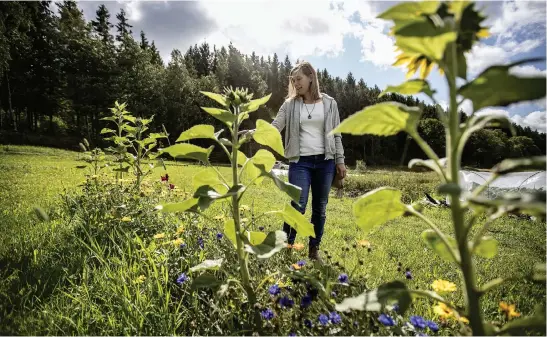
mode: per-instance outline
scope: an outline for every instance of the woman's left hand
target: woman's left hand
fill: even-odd
[[[345,164],[337,164],[336,167],[337,173],[343,180],[346,176],[346,169]]]

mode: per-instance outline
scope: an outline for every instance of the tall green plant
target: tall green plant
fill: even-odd
[[[391,136],[403,131],[409,134],[430,159],[426,160],[414,159],[409,164],[409,168],[418,165],[428,167],[437,173],[441,181],[438,192],[447,195],[450,202],[454,237],[442,232],[432,221],[411,205],[401,203],[401,192],[387,186],[371,191],[358,199],[352,208],[358,225],[367,230],[400,216],[410,214],[424,221],[430,228],[421,234],[427,244],[444,259],[451,262],[461,270],[465,297],[465,309],[461,312],[435,292],[407,289],[404,283],[395,281],[355,298],[349,298],[337,305],[337,310],[378,310],[390,302],[397,301],[403,313],[409,306],[413,296],[424,296],[443,303],[456,314],[468,316],[473,334],[509,333],[523,327],[545,327],[544,308],[538,308],[537,315],[513,321],[500,328],[492,326],[484,321],[480,301],[482,294],[505,281],[500,277],[479,287],[477,283],[473,255],[491,258],[497,254],[498,244],[494,238],[484,235],[492,222],[507,213],[520,212],[545,218],[545,192],[501,196],[491,201],[480,194],[485,187],[500,176],[516,170],[530,168],[545,169],[545,157],[505,160],[493,168],[491,180],[468,194],[461,189],[459,179],[462,154],[466,142],[474,132],[487,127],[509,127],[514,134],[509,118],[504,116],[479,114],[475,112],[488,106],[503,106],[522,101],[539,99],[545,96],[545,77],[520,77],[509,73],[513,66],[538,60],[525,60],[506,65],[498,65],[489,67],[472,80],[468,78],[465,55],[481,37],[487,36],[487,30],[480,25],[486,18],[476,10],[474,2],[462,1],[446,2],[426,1],[399,4],[382,13],[379,18],[393,21],[392,32],[400,54],[395,65],[407,64],[410,76],[420,69],[420,77],[396,86],[389,86],[381,95],[387,92],[406,94],[424,93],[434,100],[434,91],[425,79],[435,65],[444,76],[450,93],[450,107],[447,113],[438,108],[439,118],[444,125],[446,136],[446,157],[440,159],[418,132],[418,123],[423,112],[417,107],[411,107],[395,102],[384,102],[365,108],[346,119],[333,132],[361,135]],[[461,123],[458,110],[464,99],[472,100],[474,111],[465,123]],[[488,218],[473,238],[469,237],[470,230],[481,216]],[[469,222],[464,219],[465,213],[470,213]],[[458,78],[466,83],[458,87]]]
[[[271,170],[276,160],[270,151],[261,148],[252,158],[248,158],[239,149],[247,142],[253,139],[260,144],[268,146],[280,155],[285,155],[280,132],[269,123],[261,119],[257,120],[256,129],[252,132],[240,132],[239,128],[243,121],[268,101],[271,95],[254,100],[247,90],[226,88],[223,95],[210,92],[200,92],[220,104],[223,108],[214,108],[206,107],[202,109],[225,124],[229,134],[228,138],[220,137],[224,130],[215,131],[212,125],[197,125],[181,133],[175,144],[160,151],[173,157],[197,160],[209,166],[194,176],[193,181],[195,192],[192,198],[179,203],[165,204],[158,207],[162,212],[203,212],[214,202],[226,201],[230,206],[232,217],[224,223],[224,234],[231,240],[237,253],[241,284],[252,307],[256,302],[256,294],[251,282],[248,260],[251,254],[260,259],[267,259],[286,247],[287,234],[281,230],[267,233],[250,231],[245,228],[240,219],[240,201],[251,185],[258,184],[265,178],[271,179],[278,188],[289,196],[294,201],[298,203],[301,191],[299,187],[286,182],[275,175]],[[231,163],[231,176],[226,179],[215,166],[211,165],[209,157],[215,145],[204,148],[185,142],[194,139],[211,139],[225,152]],[[271,211],[263,214],[275,214],[295,228],[300,234],[314,236],[313,225],[300,213],[288,203],[283,210]],[[221,259],[205,261],[200,265],[190,271],[199,271],[218,268],[222,263]],[[210,281],[214,276],[202,273],[194,282],[198,284],[202,283],[216,284]],[[255,310],[255,323],[259,318]]]
[[[116,126],[116,130],[107,128],[101,129],[101,134],[112,135],[104,140],[114,141],[114,146],[105,149],[115,156],[115,161],[119,166],[114,170],[118,179],[123,178],[123,172],[128,173],[130,168],[136,179],[135,187],[139,189],[143,179],[148,175],[152,173],[154,166],[150,161],[156,158],[157,154],[151,151],[156,148],[158,139],[168,137],[163,133],[150,133],[147,137],[145,135],[149,129],[148,125],[152,122],[153,116],[149,119],[132,116],[130,112],[126,110],[126,103],[120,104],[116,101],[114,106],[111,110],[112,115],[101,119],[113,122]]]

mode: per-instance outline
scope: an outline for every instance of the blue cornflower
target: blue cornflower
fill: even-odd
[[[297,262],[297,265],[300,267],[302,267],[307,263],[303,260],[301,260]]]
[[[394,322],[392,318],[389,316],[385,314],[381,314],[378,318],[379,322],[386,326],[394,326]]]
[[[344,283],[347,284],[349,280],[348,275],[344,273],[343,273],[339,275],[338,280],[340,283]]]
[[[336,297],[337,295],[338,294],[334,291],[332,291],[331,294],[332,297]]]
[[[312,296],[310,294],[306,294],[302,299],[301,302],[301,306],[302,308],[306,308],[310,306],[312,302]]]
[[[417,328],[421,329],[425,329],[426,325],[426,323],[422,316],[411,316],[410,319],[411,324]]]
[[[313,324],[311,320],[307,319],[304,320],[304,325],[308,328],[312,328],[313,326]]]
[[[280,294],[281,290],[277,284],[275,284],[269,287],[269,293],[273,296]]]
[[[400,311],[399,310],[399,306],[400,305],[397,304],[393,305],[392,310],[396,312]]]
[[[318,319],[320,324],[325,325],[327,325],[329,321],[329,317],[328,316],[324,314],[320,314]]]
[[[291,332],[291,334],[290,332],[288,336],[297,336],[295,332]]]
[[[204,242],[203,238],[199,237],[198,240],[198,244],[203,250],[204,246]]]
[[[405,277],[410,280],[413,279],[412,275],[410,271],[406,271],[405,273]]]
[[[182,243],[181,245],[180,243],[180,247],[179,245],[180,249],[182,249],[186,248],[186,245],[187,247],[186,243]]]
[[[217,239],[219,240],[223,238],[223,234],[221,233],[217,233],[216,236]]]
[[[285,296],[281,298],[280,297],[279,304],[280,304],[282,308],[290,308],[294,306],[294,300],[293,300],[286,296]]]
[[[358,327],[359,323],[356,321],[353,322],[354,327]]]
[[[183,273],[178,277],[176,282],[180,285],[182,285],[184,282],[188,280],[187,274]]]
[[[265,319],[267,320],[271,320],[274,316],[274,312],[270,309],[266,309],[261,312],[261,316]]]
[[[329,317],[330,321],[334,324],[338,324],[342,322],[342,320],[340,316],[337,312],[331,312],[329,315]]]
[[[439,329],[438,325],[434,322],[430,320],[426,321],[426,324],[429,329],[434,332],[437,332]]]

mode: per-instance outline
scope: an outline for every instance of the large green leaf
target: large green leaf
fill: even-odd
[[[197,210],[198,199],[196,198],[192,198],[179,203],[162,204],[155,207],[158,211],[159,210],[164,213],[176,212],[195,211]]]
[[[488,258],[492,258],[495,257],[498,251],[498,242],[495,238],[491,237],[483,237],[480,241],[477,246],[473,248],[474,253],[482,257]]]
[[[195,193],[193,197],[198,199],[198,205],[203,212],[206,209],[216,200],[227,198],[237,194],[246,187],[242,185],[231,187],[226,193],[222,194],[218,193],[214,188],[208,185],[205,185],[198,188]]]
[[[357,224],[367,232],[374,227],[403,215],[406,211],[406,207],[401,201],[401,191],[387,187],[381,187],[368,192],[359,198],[353,205],[353,214],[356,218]]]
[[[402,131],[406,131],[412,134],[416,129],[421,113],[419,107],[409,107],[403,104],[396,102],[383,102],[365,108],[355,113],[347,118],[336,128],[330,134],[341,133],[345,133],[355,135],[361,135],[368,134],[382,136],[389,136],[394,135]]]
[[[267,237],[267,234],[263,232],[248,231],[244,234],[246,235],[248,239],[250,244],[254,246],[257,245],[259,245],[263,243]]]
[[[108,128],[103,128],[100,132],[100,134],[111,133],[115,134],[117,132],[113,130]]]
[[[528,61],[526,60],[507,65],[501,66],[492,66],[488,68],[479,75],[471,82],[461,87],[457,92],[462,96],[473,101],[474,112],[488,106],[507,106],[510,104],[522,101],[535,100],[545,97],[546,89],[546,80],[545,76],[529,77],[519,77],[509,73],[510,68]],[[536,61],[539,59],[534,59],[531,61]]]
[[[188,158],[198,160],[204,163],[209,163],[209,156],[213,150],[214,146],[212,146],[206,149],[192,144],[182,143],[178,143],[180,144],[175,144],[161,150],[160,152],[169,154],[175,158]]]
[[[258,99],[251,100],[249,103],[242,105],[242,112],[246,113],[250,113],[256,111],[262,105],[266,104],[270,98],[271,94],[268,95]]]
[[[513,172],[518,171],[524,169],[529,169],[544,170],[546,166],[546,156],[535,156],[535,157],[512,159],[506,159],[497,165],[492,169],[493,172],[499,174],[504,174]]]
[[[223,194],[227,192],[229,188],[221,181],[216,171],[211,167],[207,167],[196,174],[193,178],[193,189],[197,189],[202,186],[207,185],[212,187],[219,193]]]
[[[226,99],[223,95],[211,92],[201,91],[200,92],[200,93],[214,100],[218,103],[224,107],[228,107],[228,103]]]
[[[427,229],[420,234],[430,248],[437,253],[440,257],[446,261],[451,262],[459,262],[460,258],[459,259],[459,254],[457,251],[457,244],[455,239],[451,237],[447,237],[447,240],[452,250],[454,251],[458,261],[455,261],[450,252],[450,251],[443,242],[441,238],[436,232],[431,229]]]
[[[223,259],[224,258],[219,258],[221,259],[211,260],[206,260],[199,264],[189,269],[190,272],[194,272],[204,270],[216,270],[222,265]]]
[[[438,61],[442,60],[446,48],[449,43],[457,41],[457,33],[452,31],[446,26],[442,27],[434,25],[431,21],[426,20],[422,20],[407,24],[395,31],[396,39],[395,43],[402,51],[410,53],[416,53],[425,56],[431,60]]]
[[[262,166],[266,172],[270,172],[273,167],[275,163],[275,158],[273,154],[267,150],[263,149],[259,149],[243,169],[242,176],[251,181],[255,180],[255,184],[260,185],[265,176],[261,176],[261,170],[257,166],[258,164]],[[239,158],[243,160],[243,157]],[[239,151],[238,157],[240,152]]]
[[[219,280],[213,275],[209,273],[204,273],[201,275],[192,280],[191,289],[192,289],[215,288],[221,285],[222,285],[223,282]]]
[[[405,284],[400,281],[394,281],[382,285],[376,289],[365,292],[358,296],[346,298],[340,303],[335,306],[336,310],[342,312],[347,312],[352,310],[363,311],[381,311],[385,306],[391,302],[397,302],[399,306],[399,312],[402,316],[409,307],[412,301],[412,298]]]
[[[253,134],[253,139],[258,143],[262,145],[268,146],[282,156],[284,156],[284,152],[282,140],[281,135],[275,127],[269,123],[259,118],[256,123],[256,128]]]
[[[204,107],[202,107],[203,110],[211,115],[224,123],[229,127],[231,127],[233,122],[236,120],[237,116],[230,112],[230,111],[223,109]]]
[[[246,235],[240,235],[245,244],[245,251],[257,255],[257,257],[261,259],[265,259],[270,257],[281,250],[286,246],[287,234],[283,231],[277,231],[268,233],[265,239],[260,244],[256,245],[252,245]]]
[[[257,164],[255,165],[261,172],[261,176],[263,176],[271,178],[276,186],[283,192],[287,194],[294,202],[299,203],[300,196],[301,192],[301,188],[288,182],[286,182],[277,176],[275,173],[267,171],[264,164]]]
[[[390,92],[392,92],[406,95],[410,95],[417,94],[422,92],[426,94],[431,97],[434,95],[435,91],[431,89],[428,82],[424,80],[418,79],[413,79],[396,86],[389,86],[378,96],[379,98]]]
[[[233,243],[233,244],[235,248],[237,244],[236,239],[236,234],[235,223],[233,219],[229,219],[225,221],[224,228],[224,233],[229,240]]]
[[[393,6],[384,12],[377,16],[377,18],[388,20],[405,20],[403,21],[418,19],[421,15],[428,14],[435,14],[439,6],[440,2],[436,1],[422,1],[420,2],[404,2]]]
[[[176,141],[177,143],[180,142],[193,139],[204,138],[216,140],[214,129],[214,127],[210,125],[196,125],[181,133],[179,137]]]
[[[286,223],[296,230],[298,234],[304,237],[310,236],[315,238],[314,226],[298,211],[290,204],[286,204],[284,210],[275,212],[278,216],[282,218]]]

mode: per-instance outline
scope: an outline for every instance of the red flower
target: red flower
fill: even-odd
[[[162,182],[164,181],[168,181],[169,179],[169,177],[167,173],[166,174],[165,176],[161,176],[161,180]]]
[[[169,184],[169,189],[171,189],[171,190],[175,188],[175,185],[173,184]]]

